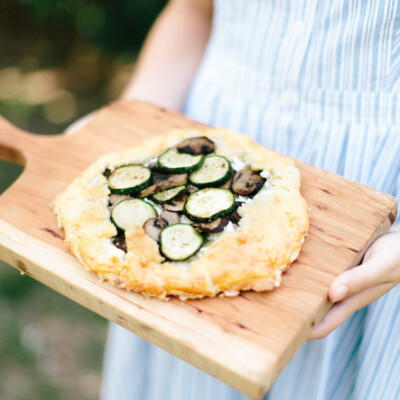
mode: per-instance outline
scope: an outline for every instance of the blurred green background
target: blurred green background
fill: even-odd
[[[87,0],[56,1],[51,0],[0,0],[0,114],[21,128],[31,132],[47,134],[58,134],[78,118],[116,99],[130,76],[136,58],[145,36],[156,16],[165,4],[166,0],[127,1]],[[41,284],[0,262],[0,400],[98,399],[102,358],[107,328],[106,321]],[[21,167],[0,160],[0,193],[7,189],[22,171]]]

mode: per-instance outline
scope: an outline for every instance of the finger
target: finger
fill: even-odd
[[[67,128],[64,132],[64,134],[69,135],[71,135],[83,128],[86,124],[86,121],[83,121],[79,120],[73,123],[69,126]]]
[[[93,118],[96,111],[94,111],[90,113],[81,118],[74,122],[70,125],[67,128],[64,132],[67,136],[73,134],[81,129],[87,125]]]
[[[395,283],[390,282],[377,285],[359,293],[351,296],[335,304],[327,314],[314,329],[310,335],[309,340],[323,338],[339,326],[351,315],[356,311],[364,307],[379,298],[395,286]]]
[[[378,264],[374,258],[372,258],[362,264],[342,273],[334,280],[329,289],[329,299],[335,303],[345,298],[361,292],[376,285],[383,283],[382,278],[383,277],[381,263]]]

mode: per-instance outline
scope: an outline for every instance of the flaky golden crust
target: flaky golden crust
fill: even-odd
[[[169,295],[176,295],[183,299],[213,296],[221,292],[233,296],[241,290],[269,291],[280,284],[281,274],[298,255],[309,224],[307,206],[300,193],[300,176],[291,159],[276,154],[241,134],[229,130],[212,128],[199,130],[184,129],[170,131],[131,149],[103,156],[71,184],[66,191],[55,198],[53,206],[60,225],[65,231],[65,245],[83,264],[86,268],[121,288],[164,299]],[[216,143],[216,153],[231,159],[239,159],[254,170],[263,170],[262,175],[267,177],[267,182],[253,200],[239,208],[240,220],[238,229],[234,232],[224,233],[188,262],[168,262],[159,253],[158,244],[147,235],[143,228],[135,227],[126,232],[127,254],[113,246],[111,239],[118,232],[110,220],[110,213],[107,207],[109,194],[107,180],[103,175],[104,170],[130,163],[144,163],[186,138],[195,136],[207,136]]]

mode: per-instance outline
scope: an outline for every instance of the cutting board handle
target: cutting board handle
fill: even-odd
[[[4,118],[0,116],[0,159],[3,159],[23,165],[26,165],[27,154],[30,152],[29,149],[36,145],[37,140],[34,135],[26,132],[16,127]]]

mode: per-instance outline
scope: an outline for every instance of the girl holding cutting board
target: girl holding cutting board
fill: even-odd
[[[124,99],[142,100],[182,112],[194,120],[213,126],[222,126],[240,131],[269,148],[381,190],[400,198],[400,6],[396,0],[373,1],[369,0],[297,0],[274,1],[266,0],[171,0],[157,20],[148,36],[131,80],[123,94]],[[266,396],[268,400],[305,399],[309,400],[376,399],[395,400],[400,398],[400,342],[399,338],[400,280],[400,225],[395,225],[390,232],[373,243],[361,264],[337,277],[329,288],[329,298],[335,304],[282,373]],[[116,325],[111,324],[106,351],[102,395],[102,400],[215,399],[241,399],[245,397],[231,388]]]

